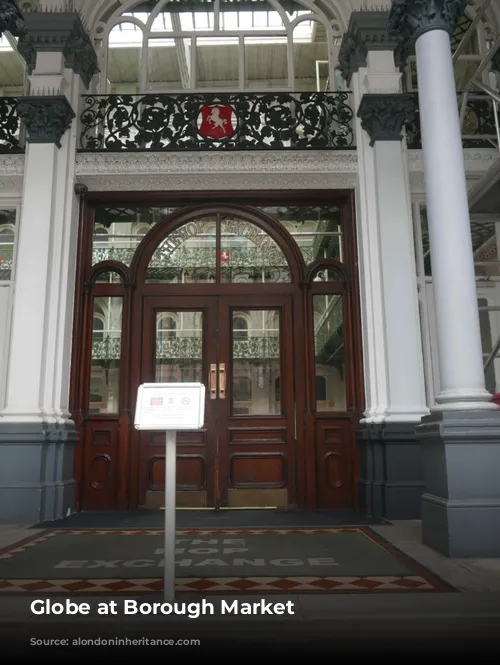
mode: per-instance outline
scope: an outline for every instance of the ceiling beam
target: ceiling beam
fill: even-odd
[[[179,66],[182,88],[187,90],[191,88],[191,79],[190,54],[184,38],[174,38],[177,58]],[[174,32],[181,32],[182,30],[179,14],[173,12],[171,15],[172,28]]]

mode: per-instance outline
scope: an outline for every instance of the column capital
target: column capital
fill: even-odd
[[[411,95],[391,94],[365,94],[362,98],[357,114],[361,121],[361,126],[370,135],[370,146],[374,145],[376,141],[402,141],[402,133],[403,124],[409,120],[415,111],[415,101]]]
[[[0,0],[0,38],[4,32],[9,32],[14,36],[19,38],[26,33],[26,27],[24,18],[18,6],[17,0]]]
[[[339,68],[344,79],[349,85],[352,75],[362,67],[367,67],[367,55],[369,51],[379,50],[388,51],[394,51],[399,41],[388,34],[389,11],[354,11],[351,15],[348,28],[343,37],[339,53]]]
[[[38,52],[61,52],[64,56],[66,68],[73,70],[75,74],[79,75],[87,88],[93,76],[99,71],[95,49],[78,14],[71,12],[34,12],[26,15],[26,34],[19,40],[18,51],[26,61],[29,72],[32,73],[36,65],[36,56]]]
[[[467,4],[467,0],[394,0],[390,13],[388,30],[390,35],[398,40],[401,58],[405,60],[419,37],[430,30],[443,30],[452,35],[459,19],[463,14]]]
[[[19,117],[25,121],[28,135],[26,140],[30,143],[54,143],[59,149],[61,145],[61,138],[71,125],[71,121],[75,118],[75,114],[67,98],[63,94],[53,96],[19,97],[18,111]]]

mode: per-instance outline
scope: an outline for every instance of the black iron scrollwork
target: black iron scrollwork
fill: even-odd
[[[496,130],[493,103],[493,100],[483,93],[471,93],[467,100],[466,108],[462,126],[463,148],[492,148],[496,139]],[[407,141],[409,149],[421,149],[420,115],[417,106],[412,120],[406,124]],[[417,97],[415,94],[415,101],[418,102]]]
[[[0,97],[0,153],[19,153],[23,152],[20,142],[19,136],[20,132],[20,119],[17,111],[18,103],[17,98],[11,97]]]
[[[353,146],[353,112],[350,106],[348,93],[233,93],[121,95],[85,95],[85,108],[81,116],[82,131],[80,139],[80,149],[84,151],[117,151],[146,150],[151,151],[279,149],[347,149]]]

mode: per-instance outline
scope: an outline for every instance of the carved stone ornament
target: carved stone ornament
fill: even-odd
[[[398,40],[398,51],[402,60],[406,60],[418,38],[425,33],[432,30],[443,30],[452,35],[459,19],[463,14],[467,4],[467,0],[394,0],[390,13],[389,22],[389,34]]]
[[[74,191],[77,196],[79,196],[83,197],[87,195],[89,190],[88,191],[88,187],[84,184],[78,183],[76,183],[74,187]]]
[[[16,37],[22,37],[26,31],[26,26],[24,18],[18,6],[17,0],[0,0],[0,38],[5,31]]]
[[[348,28],[343,38],[339,53],[339,68],[344,79],[349,84],[353,73],[357,72],[360,67],[367,67],[367,51],[379,50],[394,51],[397,45],[397,40],[389,36],[388,27],[389,11],[356,11],[352,12]]]
[[[403,126],[411,117],[415,111],[415,104],[411,95],[384,94],[365,94],[361,101],[357,115],[361,120],[361,126],[370,136],[370,146],[374,145],[376,141],[401,141],[402,137],[401,133]]]
[[[28,135],[26,140],[30,143],[55,143],[57,147],[61,147],[61,138],[70,127],[75,114],[67,98],[63,95],[51,96],[27,97],[19,98],[18,113],[25,123]]]
[[[36,66],[36,52],[62,52],[65,60],[65,66],[80,76],[87,89],[93,76],[99,71],[97,57],[94,47],[86,31],[78,14],[69,12],[59,13],[33,12],[26,15],[26,22],[27,32],[19,42],[18,51],[26,61],[30,74]]]

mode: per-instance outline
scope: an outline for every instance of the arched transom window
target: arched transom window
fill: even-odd
[[[96,33],[102,40],[101,93],[129,93],[240,90],[322,91],[334,88],[334,73],[341,36],[340,22],[334,15],[328,15],[308,0],[151,0],[142,2],[127,2],[106,21],[97,26]]]

